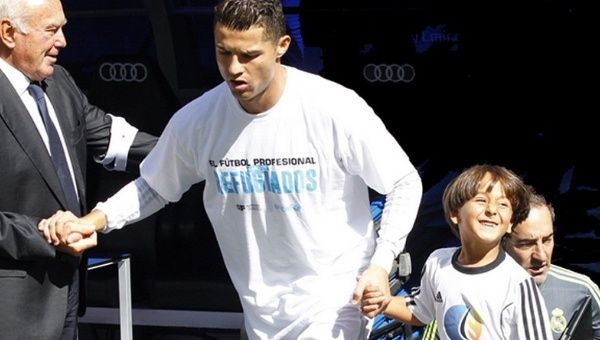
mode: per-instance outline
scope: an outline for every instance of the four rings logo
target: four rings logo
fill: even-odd
[[[99,68],[99,75],[102,80],[108,82],[143,82],[148,77],[148,71],[145,65],[141,63],[119,63],[121,62],[112,63],[104,62]]]
[[[367,64],[363,69],[363,75],[366,80],[372,83],[377,82],[403,82],[408,83],[414,80],[416,73],[414,67],[409,64],[397,65],[399,64]]]

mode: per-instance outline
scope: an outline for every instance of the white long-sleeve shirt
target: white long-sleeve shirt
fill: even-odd
[[[160,209],[167,201],[174,202],[195,183],[206,180],[203,202],[219,243],[226,266],[240,297],[251,338],[289,337],[321,310],[347,306],[355,285],[355,277],[371,263],[389,269],[402,248],[416,216],[422,189],[419,175],[400,146],[367,104],[352,91],[317,76],[287,67],[287,82],[282,96],[273,108],[260,114],[250,115],[241,108],[224,83],[185,106],[172,118],[154,149],[141,165],[141,177],[99,207],[108,217],[108,231]],[[388,196],[378,237],[374,229],[369,209],[368,187]]]

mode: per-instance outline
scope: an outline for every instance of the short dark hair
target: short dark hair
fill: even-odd
[[[555,220],[555,212],[553,207],[552,204],[547,201],[543,195],[539,194],[531,187],[529,187],[530,193],[531,191],[530,202],[530,209],[533,208],[542,208],[546,207],[549,211],[551,218],[552,222],[556,221]],[[519,223],[515,224],[514,224],[512,229],[513,231],[517,228],[519,224],[526,220],[525,219]]]
[[[522,222],[528,215],[530,207],[530,198],[531,194],[529,189],[524,183],[520,177],[510,170],[504,167],[495,165],[482,164],[472,166],[465,170],[451,181],[446,188],[442,198],[445,217],[450,226],[453,233],[459,238],[458,225],[454,224],[451,219],[451,215],[456,212],[469,200],[476,196],[481,184],[482,179],[488,174],[491,176],[491,181],[488,185],[488,191],[498,182],[501,184],[508,199],[510,201],[513,213],[511,219],[512,225]]]
[[[529,189],[533,192],[530,198],[530,207],[533,208],[540,208],[547,207],[551,215],[551,218],[554,223],[555,219],[555,212],[553,207],[551,203],[546,200],[544,196],[536,192],[531,188]]]
[[[277,42],[279,38],[286,34],[286,27],[285,18],[280,0],[221,0],[214,9],[214,25],[220,24],[232,30],[241,31],[247,30],[255,26],[264,28],[265,38],[274,42]]]

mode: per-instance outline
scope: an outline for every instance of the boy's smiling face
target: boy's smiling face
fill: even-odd
[[[466,202],[459,210],[451,214],[451,220],[458,226],[462,244],[470,243],[494,245],[500,244],[501,239],[511,227],[512,209],[511,203],[505,194],[502,184],[499,182],[493,183],[489,174],[486,174],[480,184],[477,194]]]

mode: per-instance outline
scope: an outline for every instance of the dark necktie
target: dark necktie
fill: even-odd
[[[61,143],[58,133],[49,115],[42,87],[36,83],[31,83],[28,89],[29,93],[35,100],[39,111],[41,115],[47,132],[51,155],[59,180],[67,202],[67,209],[77,215],[81,212],[72,178],[69,169],[64,150]]]

